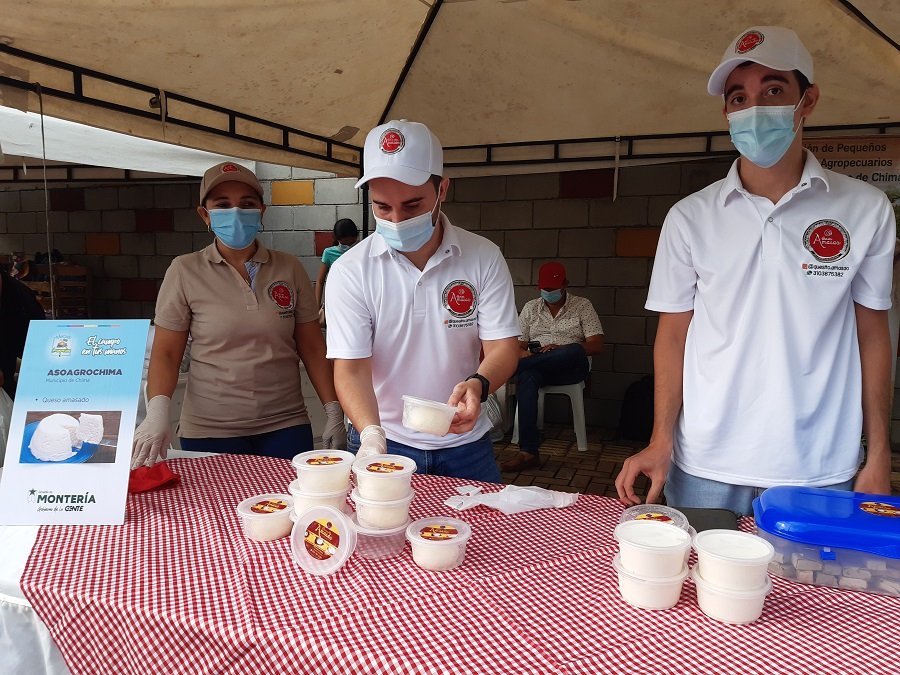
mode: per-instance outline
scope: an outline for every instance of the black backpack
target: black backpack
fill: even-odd
[[[652,375],[648,375],[631,384],[626,390],[623,399],[618,429],[615,437],[620,440],[628,440],[644,442],[649,441],[652,432],[654,415],[654,379]]]

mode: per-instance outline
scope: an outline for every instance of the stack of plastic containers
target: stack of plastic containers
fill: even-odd
[[[345,512],[346,499],[350,486],[350,474],[352,464],[355,458],[353,454],[338,450],[315,450],[298,454],[291,461],[297,473],[297,478],[291,482],[288,489],[293,499],[294,511],[298,515],[304,511],[315,506],[330,506]]]
[[[635,607],[651,610],[669,609],[677,603],[681,593],[683,583],[688,574],[687,562],[691,547],[691,537],[686,517],[677,510],[658,505],[641,505],[626,510],[614,532],[615,537],[619,543],[619,552],[612,562],[617,573],[620,593],[624,600]]]
[[[709,617],[726,623],[743,624],[757,620],[761,615],[765,599],[773,587],[766,571],[775,553],[772,544],[759,536],[732,530],[715,529],[698,533],[694,539],[694,547],[697,552],[697,565],[692,569],[691,574],[696,586],[698,603],[702,611]]]
[[[409,523],[409,507],[415,495],[411,487],[411,478],[417,467],[413,460],[399,455],[385,454],[356,459],[352,466],[356,486],[350,495],[356,509],[354,520],[358,536],[357,551],[363,557],[379,559],[399,555],[405,544],[405,531]]]

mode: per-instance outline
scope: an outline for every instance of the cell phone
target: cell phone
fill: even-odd
[[[538,341],[528,341],[528,350],[532,353],[538,353],[541,348],[541,343]]]
[[[702,508],[682,507],[672,506],[687,517],[689,523],[698,533],[710,529],[723,529],[738,530],[738,517],[736,513],[728,509],[716,508]]]

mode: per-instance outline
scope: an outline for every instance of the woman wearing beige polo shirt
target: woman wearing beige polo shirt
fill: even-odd
[[[266,248],[256,240],[264,210],[262,189],[254,173],[239,165],[226,162],[210,168],[201,180],[199,215],[216,237],[204,250],[177,257],[168,269],[158,295],[155,320],[156,325],[147,380],[147,416],[135,431],[132,465],[152,464],[165,455],[172,437],[169,410],[188,336],[192,339],[190,371],[178,431],[183,450],[254,454],[288,458],[313,447],[313,435],[301,392],[300,367],[301,360],[317,394],[324,403],[327,420],[323,438],[326,448],[346,447],[343,413],[335,393],[331,364],[326,358],[313,288],[297,257]]]

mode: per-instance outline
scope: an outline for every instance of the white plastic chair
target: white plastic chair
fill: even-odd
[[[552,385],[538,388],[537,423],[538,429],[543,429],[544,423],[544,402],[545,394],[563,394],[569,398],[572,410],[578,452],[584,452],[588,449],[584,408],[584,399],[583,392],[586,384],[582,381],[577,383],[568,385]],[[518,445],[519,439],[519,419],[518,404],[516,404],[514,427],[511,443]],[[591,362],[589,357],[589,367]]]

